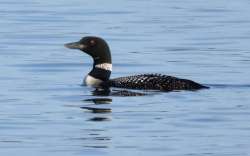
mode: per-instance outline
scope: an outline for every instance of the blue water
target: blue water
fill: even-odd
[[[159,156],[201,156],[205,155],[214,156],[245,156],[250,155],[250,54],[250,1],[246,0],[235,1],[231,0],[210,1],[198,0],[183,1],[179,0],[136,1],[120,0],[101,1],[97,0],[88,1],[76,0],[69,1],[55,0],[51,1],[15,0],[0,0],[0,7],[0,110],[0,155],[18,156],[22,155],[51,156],[78,156],[83,155],[106,156],[128,155]],[[165,93],[159,92],[149,92],[148,96],[123,97],[119,96],[93,96],[93,88],[81,86],[83,77],[91,69],[92,61],[89,56],[79,51],[70,50],[63,47],[64,43],[75,41],[86,35],[94,35],[104,37],[111,47],[114,66],[112,77],[116,77],[148,72],[161,73],[194,80],[210,86],[210,90],[202,90],[195,92],[186,91]],[[94,111],[83,109],[89,107],[106,111]]]

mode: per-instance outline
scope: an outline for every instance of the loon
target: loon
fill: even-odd
[[[93,59],[93,67],[84,80],[85,85],[90,86],[97,88],[108,88],[112,87],[121,88],[131,89],[154,90],[164,91],[183,90],[196,90],[200,89],[209,88],[209,87],[202,85],[191,80],[185,79],[181,79],[176,77],[160,74],[142,74],[130,76],[122,77],[111,79],[110,78],[111,73],[112,69],[112,62],[110,49],[106,41],[100,37],[90,36],[86,36],[79,41],[65,44],[65,47],[72,49],[78,49],[90,55]]]

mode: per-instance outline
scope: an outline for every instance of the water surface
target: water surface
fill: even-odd
[[[90,1],[73,0],[69,1],[56,0],[52,1],[10,0],[0,0],[0,7],[0,63],[0,85],[0,155],[51,155],[55,156],[82,155],[114,156],[121,155],[157,155],[161,156],[172,155],[180,156],[201,155],[221,156],[226,155],[249,155],[250,137],[250,69],[250,2],[246,0],[236,1],[229,1],[225,0],[217,1],[191,0],[187,2],[178,0],[136,1],[115,0],[105,1],[94,0]],[[81,86],[84,75],[88,73],[92,65],[92,60],[86,55],[78,51],[69,50],[63,47],[64,43],[75,41],[86,35],[97,35],[106,39],[110,45],[112,52],[114,67],[112,77],[116,77],[148,72],[161,73],[191,79],[209,85],[212,89],[193,92],[187,91],[166,93],[158,92],[147,92],[149,96],[134,96],[130,97],[112,96],[93,96],[93,88]],[[87,110],[82,108],[96,108],[93,110]]]

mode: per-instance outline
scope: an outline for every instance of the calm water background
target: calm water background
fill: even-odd
[[[69,1],[59,0],[42,1],[32,0],[0,0],[0,123],[0,155],[70,156],[90,155],[105,156],[130,155],[159,156],[188,156],[192,155],[197,156],[205,155],[218,156],[239,155],[243,156],[250,155],[250,60],[250,0],[221,0],[217,1],[193,0],[186,1],[178,0],[140,0],[136,1],[126,0],[112,0],[108,1],[94,0],[90,1],[74,0]],[[92,61],[86,54],[64,48],[63,43],[75,41],[86,35],[94,35],[101,36],[107,40],[110,45],[112,51],[114,66],[112,77],[131,75],[135,73],[156,72],[190,79],[210,85],[211,89],[191,92],[152,93],[148,96],[130,97],[111,96],[103,97],[92,95],[93,89],[81,85],[83,77],[91,69]],[[87,107],[112,109],[112,112],[100,113],[95,113],[80,108]],[[106,98],[106,102],[96,102],[96,98]]]

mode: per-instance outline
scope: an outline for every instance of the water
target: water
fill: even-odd
[[[138,1],[113,0],[107,1],[84,1],[76,0],[68,1],[56,0],[52,1],[12,0],[0,0],[0,7],[0,74],[0,135],[0,155],[36,155],[71,156],[90,155],[103,156],[132,155],[187,156],[209,155],[213,156],[236,155],[250,155],[250,100],[249,96],[250,86],[250,36],[250,2],[246,0],[236,1],[221,0],[217,1],[191,0],[187,2],[178,0]],[[96,35],[105,38],[111,46],[114,65],[112,77],[116,77],[148,72],[161,73],[191,79],[209,85],[212,89],[193,92],[186,91],[165,93],[157,92],[150,92],[148,96],[123,97],[119,96],[93,96],[93,89],[81,85],[83,77],[91,68],[91,59],[79,51],[70,50],[63,47],[64,43],[75,41],[86,35]],[[86,108],[97,108],[97,110],[86,110]]]

